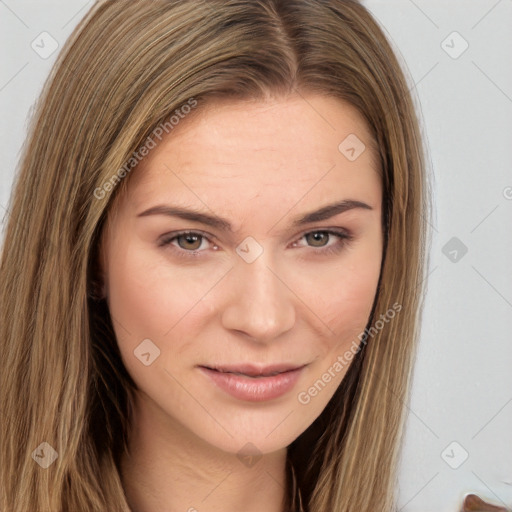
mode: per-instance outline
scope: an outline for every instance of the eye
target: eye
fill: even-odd
[[[210,241],[206,235],[200,232],[186,231],[169,235],[163,238],[159,246],[165,246],[172,245],[178,248],[178,254],[186,256],[196,256],[202,246],[204,240]],[[218,249],[218,247],[214,245],[214,250]],[[189,254],[182,254],[184,253],[191,253]],[[176,244],[172,243],[176,241]]]
[[[309,247],[317,248],[316,253],[326,254],[339,253],[349,242],[353,240],[353,236],[346,230],[325,229],[307,232],[297,241],[292,244],[293,247],[301,247],[298,242],[304,238],[307,242]],[[180,257],[197,257],[208,247],[204,247],[203,242],[212,243],[208,235],[198,231],[184,231],[182,232],[172,233],[163,237],[159,244],[162,247],[172,246],[172,250]],[[213,244],[212,250],[219,250],[218,246]],[[335,237],[334,243],[330,244],[328,243]]]
[[[313,247],[320,248],[320,250],[315,252],[327,254],[337,253],[341,251],[353,238],[352,234],[345,230],[338,230],[328,229],[326,230],[319,230],[306,233],[302,236],[300,240],[305,239],[310,244],[309,247]],[[334,237],[338,239],[331,244],[329,244]],[[298,241],[293,244],[297,248]]]

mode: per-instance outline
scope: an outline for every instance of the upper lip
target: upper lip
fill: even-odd
[[[234,365],[201,365],[202,367],[226,373],[237,373],[249,376],[270,376],[302,368],[305,364],[300,365],[292,364],[278,364],[263,366],[251,364],[238,364]]]

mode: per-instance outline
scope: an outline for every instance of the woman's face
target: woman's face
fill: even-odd
[[[336,99],[315,95],[262,102],[215,102],[183,121],[158,144],[133,172],[126,196],[122,197],[104,240],[104,267],[107,298],[123,362],[138,387],[137,410],[159,428],[171,434],[178,429],[223,450],[237,454],[248,442],[257,452],[268,453],[289,445],[319,416],[343,378],[359,342],[359,336],[365,329],[376,292],[382,256],[381,185],[366,125],[354,109]]]

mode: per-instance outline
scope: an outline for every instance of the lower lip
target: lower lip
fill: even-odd
[[[271,400],[283,395],[288,392],[294,387],[298,380],[304,367],[282,373],[272,376],[255,378],[229,373],[225,373],[209,369],[210,368],[200,367],[203,373],[207,375],[221,389],[237,399],[248,401],[257,402]]]

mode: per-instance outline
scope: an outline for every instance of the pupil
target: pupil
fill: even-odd
[[[185,240],[187,244],[194,244],[195,241],[197,245],[197,243],[200,237],[196,235],[183,235],[183,237]],[[191,249],[196,249],[200,246],[200,242],[199,245],[196,247],[186,247],[184,248]]]
[[[312,237],[313,245],[320,246],[324,245],[327,238],[327,233],[323,232],[315,232],[307,235],[308,237]],[[196,235],[181,235],[186,241],[187,244],[193,244],[199,241],[200,237]],[[199,246],[193,247],[186,247],[189,249],[196,249],[200,246],[199,242]]]
[[[313,237],[313,241],[316,242],[321,242],[315,246],[321,246],[326,244],[322,244],[323,241],[324,243],[327,237],[327,233],[323,232],[316,232],[309,235]]]

